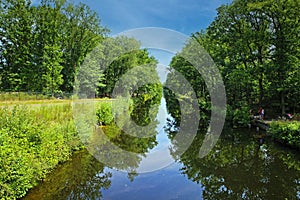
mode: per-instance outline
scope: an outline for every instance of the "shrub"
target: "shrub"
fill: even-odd
[[[96,105],[96,113],[98,121],[98,122],[103,124],[104,125],[108,125],[112,123],[114,119],[114,117],[112,111],[112,103],[110,102],[97,102]]]
[[[269,127],[268,133],[276,140],[286,144],[292,147],[294,147],[300,149],[300,122],[294,121],[291,122],[275,121],[270,124],[270,129]]]
[[[230,121],[234,128],[235,127],[247,127],[250,122],[249,110],[250,110],[248,106],[242,106],[238,108],[234,109],[231,106],[227,105],[227,118],[226,116],[227,121]]]
[[[73,150],[78,149],[81,145],[80,141],[77,134],[72,116],[71,107],[70,103],[63,105],[44,105],[40,107],[31,108],[24,106],[17,106],[13,108],[1,108],[0,111],[0,197],[4,199],[14,199],[19,198],[25,195],[27,191],[31,188],[59,163],[68,160]]]

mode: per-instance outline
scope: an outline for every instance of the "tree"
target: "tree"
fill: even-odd
[[[111,96],[114,89],[116,85],[120,78],[132,69],[136,67],[144,67],[149,70],[141,70],[148,74],[144,75],[153,79],[157,80],[157,74],[155,70],[157,62],[154,58],[150,56],[148,52],[140,49],[140,43],[134,39],[122,36],[120,37],[112,38],[108,38],[104,40],[104,42],[99,45],[99,50],[97,59],[101,60],[100,61],[100,68],[104,74],[104,79],[100,82],[106,87],[99,87],[99,94],[102,96]],[[138,80],[138,75],[131,78],[127,84],[132,86],[128,90],[132,94],[134,93],[133,86],[136,85]]]
[[[227,92],[227,97],[229,105],[234,109],[238,109],[242,106],[258,107],[259,106],[267,106],[270,111],[274,110],[273,114],[285,114],[287,105],[295,112],[299,107],[299,87],[300,76],[299,75],[299,40],[297,39],[299,36],[299,1],[271,1],[237,0],[229,5],[224,5],[218,8],[218,15],[205,32],[196,33],[192,36],[197,39],[209,52],[221,71],[223,76]]]
[[[52,96],[54,96],[54,92],[58,92],[63,80],[62,77],[61,72],[63,68],[62,63],[62,51],[60,46],[61,36],[60,30],[63,26],[60,19],[63,17],[61,11],[64,1],[44,0],[41,5],[36,8],[35,25],[35,40],[36,44],[35,49],[36,63],[35,61],[36,66],[35,70],[37,71],[38,76],[36,76],[37,86],[37,91],[42,91],[46,93],[51,93]]]
[[[23,88],[28,88],[28,84],[25,83],[31,78],[29,73],[27,72],[31,71],[32,55],[33,40],[32,31],[33,20],[30,5],[30,1],[26,0],[6,0],[2,1],[1,0],[0,17],[0,70],[2,77],[1,89],[13,91],[17,91]]]
[[[75,93],[80,95],[79,96],[79,97],[84,98],[91,98],[95,97],[98,93],[98,87],[102,87],[106,86],[100,82],[104,81],[104,76],[103,72],[100,68],[101,59],[98,58],[99,54],[101,54],[99,46],[86,56],[84,61],[80,67],[78,71],[78,74],[75,81],[76,85],[75,86]]]
[[[35,91],[53,94],[62,90],[69,92],[73,91],[74,83],[79,67],[87,53],[91,51],[102,40],[107,29],[101,27],[99,18],[94,11],[91,11],[89,7],[83,4],[75,5],[66,3],[66,0],[43,0],[36,6],[31,6],[31,1],[25,0],[3,0],[0,5],[0,16],[1,20],[0,37],[0,70],[2,78],[1,87],[2,90],[18,91],[22,90],[31,91]]]
[[[229,102],[246,101],[251,105],[255,100],[254,96],[260,97],[257,99],[259,106],[263,104],[264,93],[267,83],[265,77],[266,71],[266,67],[270,61],[268,55],[270,45],[268,41],[268,32],[269,26],[268,21],[265,20],[264,15],[250,8],[247,1],[235,1],[230,5],[223,6],[218,9],[218,16],[212,24],[208,27],[207,33],[213,42],[211,44],[216,44],[211,51],[213,58],[217,56],[223,56],[216,58],[217,61],[222,60],[223,68],[223,74],[228,91]]]
[[[256,8],[257,11],[264,14],[268,18],[270,25],[270,42],[272,49],[270,53],[272,60],[271,68],[269,71],[269,78],[273,80],[271,87],[276,88],[272,96],[272,98],[280,97],[279,101],[280,101],[281,114],[286,113],[286,106],[291,103],[295,103],[292,101],[286,102],[290,99],[299,99],[297,94],[299,90],[298,84],[299,86],[300,77],[298,72],[299,70],[299,60],[300,56],[299,47],[299,33],[300,27],[299,16],[300,8],[299,10],[300,2],[298,1],[287,0],[289,1],[280,0],[275,3],[272,1],[267,0],[256,4],[250,4],[251,6]],[[273,77],[277,77],[274,81]]]
[[[61,42],[63,54],[63,67],[62,72],[64,79],[64,81],[61,87],[62,91],[72,92],[74,88],[74,82],[80,66],[89,52],[91,52],[99,43],[103,41],[105,35],[109,30],[100,26],[100,19],[96,13],[96,12],[91,10],[87,5],[81,3],[78,5],[68,4],[61,9],[64,14],[62,22],[63,26],[61,30],[61,34],[62,38]]]

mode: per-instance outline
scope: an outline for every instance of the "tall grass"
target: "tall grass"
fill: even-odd
[[[52,170],[57,164],[68,160],[71,155],[73,150],[80,148],[82,144],[79,139],[75,126],[72,114],[71,103],[66,104],[44,105],[38,106],[33,109],[26,106],[16,106],[12,108],[0,108],[0,199],[15,199],[24,196],[28,190],[34,186]]]
[[[0,92],[0,101],[16,101],[33,100],[44,100],[51,99],[51,95],[47,95],[39,93],[17,92]]]

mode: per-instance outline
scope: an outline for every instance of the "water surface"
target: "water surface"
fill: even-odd
[[[122,148],[126,148],[128,151],[137,152],[138,156],[130,157],[128,162],[122,162],[115,166],[108,166],[100,162],[87,151],[76,152],[71,160],[60,166],[56,169],[36,187],[30,191],[24,199],[38,200],[43,199],[110,199],[114,200],[153,199],[230,199],[300,199],[300,156],[298,151],[283,147],[275,143],[269,138],[261,138],[261,134],[249,129],[225,129],[217,143],[207,156],[201,159],[198,154],[207,129],[199,130],[193,142],[187,151],[181,155],[175,152],[181,149],[177,142],[172,140],[171,127],[166,118],[172,117],[167,113],[164,98],[159,108],[156,127],[152,130],[155,134],[143,140],[135,140],[123,133],[115,134],[119,130],[114,127],[105,127],[106,134],[110,134],[112,142]],[[111,154],[111,159],[119,160],[115,154]],[[146,173],[137,173],[137,171],[150,171]],[[157,166],[157,170],[150,170]]]

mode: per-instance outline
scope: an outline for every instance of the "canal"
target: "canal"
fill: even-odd
[[[115,138],[111,138],[115,144],[124,149],[143,156],[131,157],[126,161],[114,166],[100,162],[87,150],[76,152],[71,160],[59,166],[36,187],[29,191],[24,200],[97,199],[111,200],[156,199],[209,199],[273,199],[300,199],[300,156],[298,151],[287,148],[275,143],[269,137],[260,137],[264,134],[251,129],[238,129],[224,128],[220,138],[208,155],[203,158],[199,158],[199,151],[206,131],[200,129],[189,148],[181,155],[175,153],[181,147],[176,145],[170,134],[170,116],[167,112],[164,98],[161,102],[156,120],[158,122],[155,128],[156,135],[136,141],[122,134]],[[147,160],[147,156],[151,157],[156,151],[161,153],[154,158],[154,166]],[[104,132],[113,136],[112,132],[116,131],[116,127],[105,127]],[[122,153],[111,154],[111,160],[118,160],[117,154]],[[159,162],[159,168],[155,160]]]

